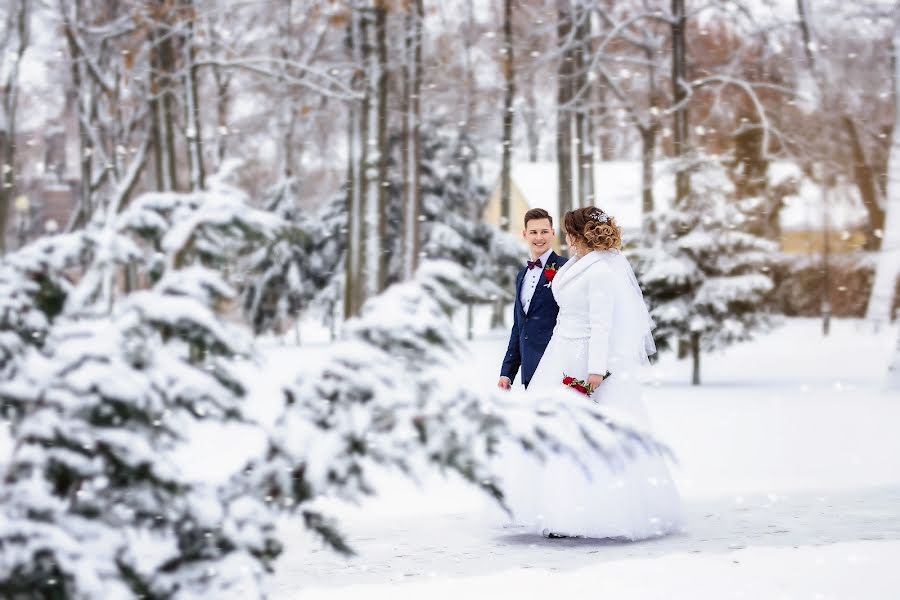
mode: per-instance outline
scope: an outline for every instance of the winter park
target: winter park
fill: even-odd
[[[5,0],[0,6],[0,592],[2,600],[480,598],[880,600],[900,595],[900,0]]]

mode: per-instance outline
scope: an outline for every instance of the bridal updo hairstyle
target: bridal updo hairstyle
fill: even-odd
[[[563,218],[564,231],[591,250],[603,250],[620,249],[622,244],[621,237],[621,230],[613,217],[596,207],[586,207],[567,212]]]

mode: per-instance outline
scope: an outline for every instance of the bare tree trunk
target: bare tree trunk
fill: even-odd
[[[186,120],[188,124],[186,133],[190,170],[191,190],[199,190],[205,188],[205,173],[203,161],[202,134],[197,78],[195,34],[194,22],[196,15],[192,0],[187,0],[186,31],[184,42],[185,80]]]
[[[412,223],[412,272],[418,268],[421,247],[420,218],[423,208],[423,198],[421,182],[422,147],[421,130],[422,114],[421,93],[424,73],[422,56],[423,46],[424,20],[425,16],[423,0],[414,0],[415,12],[414,33],[414,68],[412,110],[412,155],[411,159],[412,173],[412,187],[414,208]]]
[[[503,61],[505,88],[504,93],[502,155],[501,180],[501,226],[508,231],[512,231],[513,225],[511,221],[511,168],[514,118],[513,105],[515,91],[512,25],[512,0],[504,0],[504,54]]]
[[[809,11],[805,0],[796,0],[799,19],[798,23],[801,31],[804,53],[809,67],[814,78],[821,87],[821,78],[820,78],[813,52],[813,43],[809,23]]]
[[[158,27],[154,39],[155,43],[158,49],[158,63],[160,75],[158,79],[160,98],[159,105],[161,110],[160,115],[161,132],[163,137],[161,147],[165,190],[178,190],[177,165],[177,157],[175,135],[176,127],[175,122],[176,116],[175,76],[177,64],[173,33],[175,19],[174,8],[170,6],[159,6],[164,12],[161,17],[168,28]],[[160,0],[156,4],[161,4]]]
[[[377,58],[377,140],[379,151],[378,155],[377,206],[376,216],[377,220],[377,242],[374,250],[377,254],[376,267],[376,283],[375,292],[379,293],[386,288],[388,255],[387,248],[387,215],[389,190],[388,171],[388,160],[389,156],[387,144],[388,108],[388,71],[386,33],[387,8],[385,4],[386,0],[375,0],[375,7]]]
[[[163,159],[166,165],[166,190],[179,190],[177,171],[178,167],[175,133],[176,129],[175,122],[176,107],[171,82],[171,77],[167,75],[167,82],[161,98],[163,143]],[[170,41],[165,41],[163,45],[163,68],[165,73],[174,74],[174,52]]]
[[[6,32],[16,31],[18,43],[14,51],[0,47],[0,52],[8,52],[12,63],[7,70],[7,77],[0,95],[2,102],[0,118],[0,257],[6,253],[6,234],[9,223],[10,201],[14,193],[16,182],[16,167],[15,146],[18,93],[18,76],[20,63],[29,42],[28,15],[29,0],[19,0],[14,7],[8,7]]]
[[[594,128],[596,132],[597,147],[599,154],[599,160],[604,162],[613,160],[613,151],[612,144],[609,133],[606,127],[606,122],[609,111],[606,103],[608,94],[607,84],[603,78],[597,78],[596,88],[597,96],[597,106],[594,118],[595,124]]]
[[[688,122],[686,58],[686,35],[687,21],[685,9],[685,0],[672,0],[672,10],[673,22],[671,27],[672,43],[672,75],[673,97],[675,105],[673,131],[673,146],[676,159],[682,158],[687,154],[689,139]],[[676,189],[675,206],[681,205],[690,193],[690,182],[689,173],[680,167],[676,174]]]
[[[872,292],[867,312],[867,319],[885,321],[890,320],[893,295],[888,289],[896,290],[897,280],[900,275],[900,5],[894,7],[893,37],[891,46],[893,71],[892,75],[894,110],[894,123],[888,162],[887,192],[885,206],[886,217],[884,234]],[[893,354],[889,365],[886,387],[891,390],[900,390],[900,333],[899,331]]]
[[[153,146],[154,168],[156,179],[156,191],[163,191],[167,189],[166,184],[167,179],[165,162],[163,156],[164,145],[160,118],[162,113],[161,102],[161,83],[158,75],[160,68],[159,50],[155,34],[152,30],[149,35],[150,89],[150,97],[148,103],[148,109],[151,121],[151,137]]]
[[[576,92],[574,99],[575,121],[575,154],[577,162],[579,184],[578,189],[579,196],[578,205],[583,207],[596,205],[594,188],[593,165],[594,159],[592,141],[593,135],[590,110],[591,88],[588,82],[587,71],[587,58],[589,54],[590,32],[590,15],[580,0],[575,7],[575,62],[576,76],[574,81]]]
[[[498,299],[492,303],[491,324],[491,329],[503,329],[506,327],[505,322],[505,315],[506,313],[504,300]]]
[[[421,105],[420,98],[422,79],[422,27],[423,13],[421,0],[414,0],[407,8],[405,47],[404,82],[401,113],[403,117],[402,148],[403,195],[405,203],[404,228],[404,279],[411,279],[418,265],[420,248],[419,217],[421,213],[421,187],[420,183],[421,163],[420,125],[421,117]]]
[[[215,65],[212,70],[216,88],[216,116],[215,151],[216,167],[220,167],[227,153],[228,120],[229,90],[231,80],[230,76],[226,77],[222,69]]]
[[[695,332],[690,334],[690,345],[692,361],[692,385],[700,385],[701,381],[700,376],[700,361],[701,357],[700,334]]]
[[[534,82],[529,80],[528,84],[529,88],[524,96],[525,107],[523,111],[523,122],[525,126],[525,133],[528,150],[529,161],[533,163],[539,161],[540,139],[541,127],[537,124],[540,117],[537,98],[533,88]]]
[[[877,185],[875,171],[867,159],[864,148],[861,143],[855,121],[849,114],[842,115],[842,121],[850,139],[853,158],[853,168],[854,180],[868,214],[869,220],[869,227],[866,233],[865,250],[876,251],[881,247],[881,238],[875,232],[884,229],[885,214],[880,201],[880,192]]]
[[[654,163],[656,152],[657,137],[660,127],[660,122],[655,109],[658,100],[657,77],[657,70],[654,59],[655,58],[654,45],[648,35],[644,37],[644,51],[647,64],[649,118],[646,126],[639,126],[642,144],[642,231],[646,234],[651,235],[655,234],[655,227],[651,216],[655,209],[655,203],[653,187],[654,181]]]
[[[573,58],[571,49],[570,38],[572,30],[572,16],[568,0],[557,0],[557,43],[560,50],[560,62],[558,71],[557,90],[557,147],[559,215],[576,207],[573,189],[572,156],[572,114],[571,110]]]
[[[867,309],[866,318],[877,326],[889,324],[893,317],[891,313],[900,272],[900,136],[895,135],[900,128],[900,71],[893,78],[895,86],[895,98],[894,135],[889,155],[888,192],[885,204],[885,218],[884,235],[875,270],[875,275]],[[892,361],[893,369],[889,377],[889,384],[900,390],[900,340],[898,340],[897,349]],[[894,29],[892,41],[892,51],[896,56],[900,51],[900,7],[896,7],[894,17]],[[900,70],[899,61],[894,61],[895,69]]]
[[[654,123],[640,129],[642,144],[641,152],[642,162],[642,212],[645,227],[650,223],[648,218],[654,211],[654,197],[653,193],[654,171],[654,163],[656,142],[657,128]]]
[[[351,102],[348,117],[348,156],[346,190],[346,208],[347,212],[346,243],[344,271],[344,307],[343,316],[345,320],[358,314],[356,303],[359,278],[359,267],[360,231],[359,216],[360,211],[359,193],[360,181],[357,175],[360,161],[357,155],[357,151],[360,138],[357,128],[359,108],[355,102]]]
[[[377,252],[375,245],[377,241],[377,229],[372,229],[377,222],[377,216],[373,214],[377,208],[378,184],[377,155],[373,158],[373,148],[370,148],[369,140],[377,140],[377,115],[373,114],[373,106],[378,104],[372,99],[378,94],[374,89],[377,63],[373,66],[373,48],[370,18],[371,10],[361,10],[359,27],[360,31],[361,57],[365,88],[361,111],[360,144],[360,213],[359,217],[361,225],[360,264],[360,279],[356,304],[357,310],[361,308],[365,301],[374,291],[374,279],[377,275]]]
[[[399,109],[402,116],[401,126],[400,155],[401,189],[403,212],[403,279],[407,281],[412,278],[413,264],[412,250],[414,213],[413,208],[412,172],[411,115],[413,64],[413,47],[414,9],[407,0],[404,4],[405,9],[404,44],[401,84],[400,104]]]
[[[365,17],[361,12],[356,5],[351,11],[347,37],[350,62],[356,67],[352,83],[354,89],[364,88],[364,96],[361,102],[349,101],[348,131],[347,197],[347,237],[345,261],[344,302],[344,319],[359,315],[365,292],[364,266],[365,262],[365,241],[362,230],[365,214],[367,152],[368,116],[370,97],[367,77],[363,74],[367,66],[367,47]]]
[[[75,33],[73,29],[82,20],[82,0],[75,0],[70,13],[66,13],[68,18],[65,27],[66,39],[71,61],[71,74],[78,126],[79,144],[79,162],[81,183],[79,187],[80,195],[76,212],[72,217],[66,229],[70,230],[88,221],[93,213],[93,192],[92,185],[93,155],[92,144],[87,129],[87,122],[91,109],[85,102],[82,86],[87,83],[82,77],[82,63],[84,58],[79,47],[75,42]]]
[[[477,43],[477,35],[473,0],[466,0],[464,5],[466,12],[466,24],[462,33],[463,51],[464,82],[463,87],[464,98],[462,104],[464,117],[463,118],[464,123],[463,128],[464,132],[468,134],[471,126],[471,121],[475,113],[475,96],[474,92],[476,84],[472,59],[472,49]],[[420,16],[424,15],[422,0],[415,0],[419,7],[418,11]]]

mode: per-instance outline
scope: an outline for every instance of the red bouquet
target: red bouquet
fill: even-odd
[[[570,387],[583,394],[589,397],[593,390],[589,384],[583,380],[577,379],[570,376],[564,376],[562,381],[563,385]]]
[[[574,377],[564,375],[562,382],[564,386],[570,387],[589,397],[594,390],[586,381],[574,378]],[[610,377],[611,373],[607,370],[602,379],[604,381]]]

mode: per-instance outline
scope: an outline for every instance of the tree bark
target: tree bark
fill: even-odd
[[[403,279],[407,281],[412,278],[413,264],[412,250],[413,232],[413,219],[412,160],[411,125],[412,117],[411,113],[413,66],[413,50],[414,6],[407,0],[404,4],[405,13],[403,57],[399,111],[402,116],[401,124],[400,155],[401,190],[403,213]]]
[[[216,115],[215,150],[214,154],[216,161],[216,167],[220,167],[224,160],[227,150],[228,120],[229,90],[231,80],[230,76],[226,77],[221,67],[214,66],[212,70],[216,88]]]
[[[893,72],[892,76],[894,109],[894,123],[888,162],[887,192],[885,206],[885,229],[867,314],[867,319],[884,322],[890,321],[893,296],[896,290],[898,277],[900,273],[900,5],[894,8],[894,27],[891,47]],[[889,365],[886,387],[891,390],[900,390],[900,332],[898,332],[893,355]]]
[[[572,111],[571,113],[573,59],[570,41],[572,29],[572,16],[568,0],[557,0],[557,44],[560,51],[560,61],[557,82],[557,131],[558,197],[558,213],[561,219],[564,212],[576,208],[573,190],[572,155]]]
[[[351,63],[356,67],[352,80],[354,89],[364,88],[362,101],[350,100],[349,105],[348,128],[347,203],[347,239],[345,261],[344,319],[359,315],[365,293],[365,241],[361,227],[365,221],[365,202],[368,184],[366,173],[368,149],[368,117],[370,98],[368,79],[365,72],[368,67],[365,17],[355,5],[348,26],[348,47]]]
[[[178,190],[177,163],[177,156],[175,134],[176,99],[175,94],[175,76],[177,63],[173,34],[175,17],[173,13],[175,9],[170,6],[163,8],[165,11],[162,17],[168,28],[159,27],[154,37],[158,52],[160,96],[159,104],[161,112],[160,116],[161,132],[163,137],[161,146],[163,167],[164,183],[163,189],[170,191]]]
[[[377,242],[373,250],[376,254],[376,282],[375,293],[381,293],[386,288],[388,259],[387,244],[387,216],[389,191],[388,170],[388,162],[389,156],[387,144],[388,104],[388,69],[386,36],[387,22],[387,9],[385,5],[386,0],[375,0],[375,16],[377,59],[376,81],[377,89],[377,142],[378,146],[377,181]]]
[[[374,55],[374,38],[371,21],[372,10],[362,10],[360,16],[360,25],[361,55],[365,89],[361,112],[360,143],[360,231],[360,284],[358,288],[357,309],[361,308],[365,301],[375,291],[377,274],[377,215],[374,214],[377,209],[378,194],[377,131],[377,115],[373,109],[377,104],[376,78],[377,74],[377,59]],[[370,144],[370,140],[375,140],[375,144]]]
[[[575,149],[578,173],[579,190],[578,206],[592,206],[596,204],[594,187],[593,166],[594,159],[592,142],[593,134],[590,109],[591,91],[587,75],[590,33],[590,17],[581,2],[576,2],[575,17],[575,62],[576,75],[574,79],[576,93],[574,98],[575,122]]]
[[[18,93],[18,74],[21,61],[29,42],[28,17],[29,0],[19,0],[14,7],[8,9],[7,31],[15,29],[17,33],[18,44],[15,50],[10,52],[12,64],[8,71],[2,94],[2,115],[0,115],[0,257],[6,253],[6,234],[9,223],[10,202],[14,195],[16,184],[16,159],[15,155],[16,141],[16,128]],[[0,48],[0,51],[6,52],[7,48]]]
[[[688,124],[689,120],[687,101],[687,79],[686,36],[687,20],[685,8],[685,0],[672,0],[672,10],[673,22],[671,27],[672,45],[672,75],[673,97],[676,109],[673,114],[673,146],[675,159],[683,158],[688,152],[689,136]],[[682,167],[676,172],[676,190],[675,205],[680,206],[690,194],[690,182],[689,173]]]
[[[700,376],[700,361],[701,357],[700,338],[700,334],[695,332],[690,334],[690,342],[692,361],[692,385],[700,385],[701,381]]]
[[[185,77],[186,120],[189,125],[186,133],[190,166],[191,190],[199,190],[205,188],[205,172],[203,160],[202,133],[202,127],[200,115],[200,104],[197,81],[196,52],[194,23],[196,15],[192,0],[187,0],[186,31],[184,42]]]
[[[893,317],[891,313],[900,272],[900,138],[895,134],[893,138],[888,161],[888,191],[885,204],[885,223],[882,243],[875,269],[874,281],[867,308],[866,318],[878,327],[890,323]],[[894,132],[900,131],[900,77],[900,71],[893,78],[895,86],[895,103]],[[900,6],[895,9],[894,28],[891,51],[896,55],[900,52]],[[894,371],[891,379],[900,389],[900,373]],[[895,354],[893,364],[900,365],[900,355]],[[900,70],[900,61],[894,61],[895,69]],[[900,350],[900,340],[897,348]]]
[[[504,50],[503,63],[505,87],[504,92],[503,117],[502,121],[503,129],[501,179],[501,226],[508,231],[512,231],[513,225],[511,221],[511,170],[513,135],[513,123],[514,119],[513,104],[515,91],[512,23],[512,0],[504,0]]]
[[[853,159],[853,169],[854,181],[858,189],[869,218],[869,227],[866,233],[865,249],[869,251],[877,251],[881,245],[881,238],[874,233],[878,230],[884,231],[885,214],[880,201],[880,192],[877,185],[875,171],[868,161],[863,147],[860,140],[856,123],[850,115],[844,114],[841,119],[850,140]]]
[[[66,229],[70,230],[88,221],[93,213],[93,192],[91,183],[92,179],[93,161],[92,143],[86,128],[86,122],[91,109],[85,103],[82,86],[86,83],[82,78],[82,65],[84,58],[79,47],[75,42],[73,29],[82,19],[82,0],[75,0],[72,6],[72,12],[65,26],[66,37],[71,61],[71,71],[76,117],[78,121],[79,151],[79,166],[81,182],[79,188],[79,196],[77,209]]]
[[[657,128],[655,124],[640,128],[642,144],[641,152],[642,172],[642,214],[644,218],[643,222],[646,227],[650,221],[648,218],[654,212],[654,197],[653,193],[654,171],[654,163],[656,143]]]
[[[148,110],[150,118],[150,127],[153,150],[154,170],[156,181],[156,191],[162,191],[166,190],[166,169],[163,157],[163,139],[161,121],[162,110],[161,105],[161,91],[162,87],[159,75],[160,66],[159,49],[156,39],[156,30],[150,30],[148,37],[149,46],[148,51],[148,58],[150,65]]]
[[[356,303],[359,274],[359,203],[359,191],[360,183],[358,175],[358,166],[361,162],[357,154],[360,137],[357,125],[360,117],[358,104],[352,100],[349,104],[347,133],[348,155],[346,181],[346,210],[347,214],[345,262],[344,267],[344,308],[343,315],[345,320],[358,314]]]
[[[411,160],[412,172],[412,185],[414,208],[412,228],[412,272],[418,268],[421,249],[421,227],[420,218],[423,208],[423,196],[421,184],[422,148],[421,129],[422,115],[421,92],[423,81],[423,66],[424,20],[425,16],[423,0],[414,0],[416,15],[414,26],[415,37],[414,42],[414,70],[412,108],[412,156]]]
[[[422,31],[423,9],[421,0],[414,0],[407,5],[405,48],[404,80],[401,113],[403,117],[402,151],[403,195],[405,204],[404,227],[404,279],[410,280],[418,266],[420,247],[420,222],[422,197],[420,180],[421,168],[421,104],[420,100],[422,80]]]

